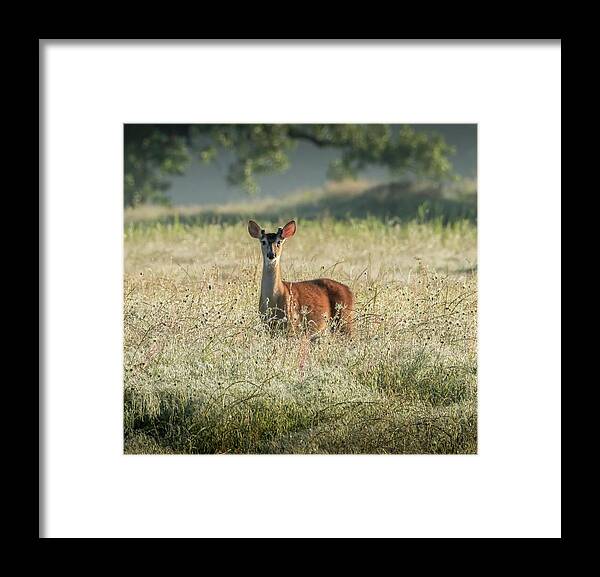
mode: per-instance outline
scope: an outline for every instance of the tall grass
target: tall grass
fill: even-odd
[[[351,339],[328,333],[314,343],[301,336],[269,335],[257,311],[261,266],[259,247],[246,233],[245,222],[211,224],[129,220],[125,233],[124,333],[125,356],[124,391],[125,452],[132,453],[473,453],[477,451],[476,230],[471,220],[413,222],[389,221],[373,218],[345,220],[330,218],[299,222],[298,233],[287,245],[282,262],[284,280],[302,280],[326,275],[348,284],[356,292],[356,331]],[[283,223],[260,222],[266,229]]]

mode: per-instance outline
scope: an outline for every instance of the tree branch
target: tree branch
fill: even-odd
[[[293,139],[299,139],[308,141],[317,146],[322,148],[323,147],[332,146],[333,142],[330,140],[323,140],[316,137],[315,135],[308,132],[305,132],[295,127],[290,127],[288,131],[288,136]]]

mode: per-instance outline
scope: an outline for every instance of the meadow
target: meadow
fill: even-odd
[[[124,315],[124,449],[126,453],[160,453],[461,454],[477,452],[477,239],[474,195],[444,197],[418,190],[411,195],[353,187],[307,192],[289,198],[217,207],[142,207],[125,211]],[[259,244],[247,234],[247,217],[253,218],[269,231],[296,217],[299,231],[287,244],[281,263],[284,280],[303,280],[325,276],[345,283],[356,293],[356,326],[351,338],[329,333],[316,340],[267,332],[257,310],[262,266]]]

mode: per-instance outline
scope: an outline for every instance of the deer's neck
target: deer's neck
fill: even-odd
[[[278,260],[275,265],[271,266],[265,262],[263,265],[263,271],[261,285],[261,304],[265,303],[268,298],[271,305],[275,305],[279,298],[284,292],[284,286],[281,277],[279,262]]]

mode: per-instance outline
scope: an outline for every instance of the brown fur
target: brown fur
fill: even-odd
[[[329,320],[334,319],[333,328],[339,328],[343,334],[352,334],[352,313],[354,306],[352,291],[345,285],[327,278],[323,278],[308,281],[294,282],[283,282],[285,289],[281,305],[294,331],[301,327],[305,322],[310,332],[320,332],[325,329]]]

